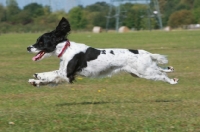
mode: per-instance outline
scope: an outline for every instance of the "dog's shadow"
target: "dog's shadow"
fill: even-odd
[[[97,101],[91,102],[93,101],[89,102],[76,102],[64,103],[56,104],[56,106],[65,106],[80,105],[96,105],[109,104],[113,104],[128,103],[143,103],[147,101],[142,102],[140,101],[135,101],[137,100],[133,101],[129,101],[119,102],[121,101],[117,102],[109,102],[101,101]],[[164,100],[162,99],[158,100],[159,99],[155,100],[148,101],[147,102],[162,103],[168,103],[172,102],[170,103],[175,102],[181,102],[181,100],[177,100],[171,99],[173,100]]]
[[[72,105],[100,105],[100,104],[110,104],[115,102],[104,102],[104,101],[100,102],[101,101],[93,102],[91,101],[91,102],[70,102],[70,103],[60,103],[60,104],[56,104],[56,106],[72,106]],[[116,102],[115,103],[116,103]],[[120,103],[120,102],[119,102]]]

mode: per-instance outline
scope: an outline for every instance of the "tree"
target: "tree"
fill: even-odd
[[[25,11],[21,11],[21,12],[14,16],[13,17],[14,21],[15,19],[15,23],[25,25],[31,23],[33,21],[29,13]]]
[[[127,10],[126,17],[124,21],[124,25],[129,27],[130,28],[135,28],[136,30],[140,30],[142,27],[142,19],[143,19],[148,16],[146,16],[146,11],[147,9],[146,5],[141,4],[129,5],[126,4],[125,7]]]
[[[188,9],[189,10],[193,8],[194,2],[195,0],[180,0],[179,5],[185,6],[186,8],[184,8],[184,9]],[[182,9],[183,9],[183,8]]]
[[[44,11],[44,10],[43,6],[36,3],[33,3],[26,5],[23,10],[29,13],[31,17],[35,18],[41,16],[45,14]]]
[[[194,8],[199,8],[200,6],[200,0],[194,0]]]
[[[186,3],[182,3],[178,4],[178,6],[174,9],[177,10],[185,10],[183,9],[189,10],[190,8],[188,4]]]
[[[170,17],[168,22],[169,26],[173,28],[182,27],[186,25],[192,24],[194,22],[194,18],[192,12],[188,10],[180,10],[182,11],[177,11],[173,13],[172,14]]]
[[[195,23],[200,23],[200,7],[193,9],[192,11],[195,21]]]
[[[94,26],[99,26],[105,28],[106,24],[106,17],[108,13],[109,7],[109,5],[105,2],[97,2],[97,3],[87,6],[86,5],[85,12],[87,15],[86,17],[90,28]]]
[[[200,7],[200,0],[157,0],[159,1],[160,9],[162,16],[163,25],[166,26],[168,23],[170,17],[172,13],[177,12],[175,11],[186,10],[194,10],[192,9]]]
[[[4,20],[5,20],[5,10],[4,6],[0,4],[0,22]]]
[[[125,18],[121,18],[124,19],[122,23],[122,25],[124,25],[130,28],[134,27],[134,16],[133,18],[134,14],[134,10],[132,9],[133,5],[132,3],[126,3],[122,5],[121,6],[120,8],[124,11],[124,15],[123,13],[124,17]]]
[[[80,29],[84,29],[86,27],[87,23],[87,21],[86,21],[84,13],[82,8],[80,7],[74,7],[74,8],[70,10],[68,16],[69,14],[69,19],[72,29],[76,30]]]
[[[109,5],[105,2],[97,2],[94,4],[86,6],[85,10],[87,11],[94,12],[107,12],[109,8]]]
[[[44,15],[48,15],[51,14],[51,10],[50,6],[44,6],[43,9]]]
[[[21,10],[18,6],[17,2],[14,0],[7,0],[6,2],[7,6],[6,11],[6,19],[10,21],[11,23],[15,23],[15,17],[16,19],[15,14],[16,16],[19,12],[20,13]]]
[[[180,0],[159,0],[160,9],[162,16],[163,26],[166,26],[168,23],[169,18],[171,14],[175,11],[177,11],[175,9],[178,4],[179,4]]]

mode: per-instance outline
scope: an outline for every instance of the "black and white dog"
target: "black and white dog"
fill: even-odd
[[[176,84],[179,80],[176,78],[172,79],[168,78],[165,72],[172,72],[174,71],[173,67],[169,67],[165,69],[158,67],[157,64],[165,64],[168,62],[167,58],[163,55],[150,53],[144,50],[117,49],[98,49],[90,47],[84,44],[69,41],[66,37],[70,31],[70,25],[67,19],[62,18],[55,30],[44,34],[37,39],[36,43],[28,47],[27,50],[32,53],[36,53],[36,56],[33,57],[33,61],[38,61],[50,56],[54,55],[60,57],[60,66],[58,70],[47,72],[40,73],[36,73],[33,75],[35,79],[29,79],[28,82],[34,86],[37,86],[49,84],[58,84],[62,82],[67,82],[71,83],[75,80],[75,76],[79,75],[92,78],[99,77],[111,76],[116,73],[123,71],[130,73],[132,76],[137,77],[154,80],[160,80],[172,84]]]

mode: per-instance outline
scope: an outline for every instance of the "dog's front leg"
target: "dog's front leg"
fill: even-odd
[[[35,79],[29,79],[29,81],[28,82],[34,86],[38,86],[50,84],[58,84],[64,82],[69,82],[69,80],[66,76],[66,75],[61,74],[59,70],[54,70],[56,71],[46,72],[40,73],[36,73],[33,75]]]

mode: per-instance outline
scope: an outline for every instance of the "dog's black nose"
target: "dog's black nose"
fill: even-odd
[[[31,47],[27,47],[27,51],[31,52],[29,51],[31,51]]]

